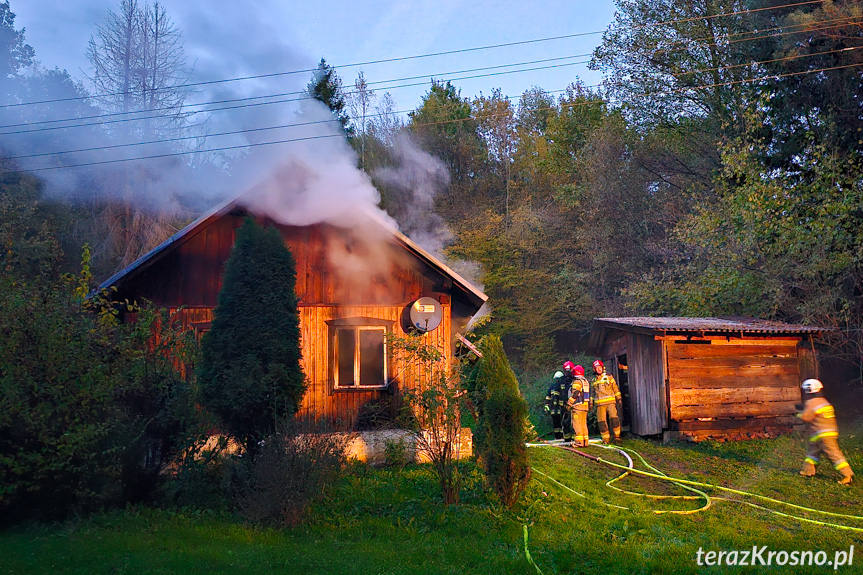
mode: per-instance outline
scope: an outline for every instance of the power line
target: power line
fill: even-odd
[[[165,107],[146,110],[97,114],[90,116],[85,116],[14,124],[0,125],[0,129],[4,129],[22,126],[29,126],[86,120],[91,119],[105,118],[163,111],[173,110],[177,107]],[[212,101],[194,104],[185,104],[180,107],[196,107],[280,97],[299,95],[305,95],[304,99],[314,99],[305,90],[297,91]],[[588,53],[508,64],[497,65],[442,73],[441,75],[457,74],[550,62],[572,59],[592,55]],[[420,76],[415,76],[378,81],[367,83],[372,85],[434,77],[434,74],[425,74]],[[144,119],[157,118],[162,116],[150,116],[146,118],[129,118],[129,121]],[[211,110],[202,110],[187,113],[191,114],[205,112]],[[0,135],[11,134],[20,132],[0,132]],[[571,63],[573,65],[587,63],[587,61]],[[347,91],[346,96],[354,91]]]
[[[286,96],[304,95],[300,97],[187,112],[190,115],[269,105],[279,104],[314,99],[303,91],[281,93],[232,99],[196,104],[189,104],[188,107],[206,106],[215,104],[237,102],[248,102]],[[120,123],[130,121],[138,121],[162,118],[159,114],[152,115],[84,123],[70,125],[0,132],[0,136],[40,132],[58,129],[67,129]],[[69,118],[0,126],[0,129],[21,126],[75,122],[87,119],[106,118],[169,110],[174,108],[159,108],[152,110],[101,114],[76,118]],[[580,54],[571,56],[477,68],[445,73],[440,75],[456,74],[517,66],[550,61],[556,61],[590,55]],[[449,78],[448,81],[456,81],[507,74],[518,73],[584,64],[590,61],[585,61],[490,74],[483,74],[458,78]],[[732,40],[728,43],[757,40],[825,29],[816,27],[793,30],[775,34]],[[434,74],[371,82],[372,85],[422,78],[435,77]],[[852,18],[837,18],[812,23],[796,25],[791,27],[809,26],[829,22],[854,20]],[[380,89],[394,89],[424,85],[426,82],[386,86]],[[761,31],[727,35],[726,39],[747,34],[765,32]],[[658,50],[654,54],[679,51],[687,48],[681,48],[676,50]],[[676,44],[696,41],[700,39],[690,39]],[[766,31],[783,30],[783,26]],[[355,92],[348,90],[344,95],[349,95]],[[717,41],[706,45],[718,45]]]
[[[333,66],[333,68],[349,68],[441,56],[553,41],[602,34],[605,30],[601,30],[520,41],[415,55],[382,59],[343,65]],[[754,9],[736,11],[705,16],[671,20],[652,23],[637,27],[635,29],[701,20],[706,20],[728,16],[733,16],[770,10],[776,10],[822,3],[826,0],[807,0],[807,1]],[[175,89],[257,79],[277,77],[317,71],[317,68],[286,71],[182,84],[171,87],[158,89]],[[122,95],[126,92],[116,92],[107,94],[55,99],[0,105],[0,109],[7,108],[52,103],[102,98]]]
[[[52,166],[26,170],[30,172],[37,172],[86,167],[119,163],[156,159],[222,151],[241,149],[336,137],[344,137],[344,134],[329,134],[263,142],[259,142],[201,150],[193,150],[182,152],[176,152],[129,158],[98,161],[60,166]],[[653,97],[672,94],[687,91],[737,85],[741,84],[836,70],[860,67],[863,63],[851,64],[789,73],[768,75],[755,78],[688,87],[642,95],[641,97]],[[463,122],[469,120],[476,120],[475,116],[414,125],[415,128]],[[606,103],[605,98],[563,105],[561,107],[573,107],[595,103]],[[531,111],[553,110],[555,108],[548,107],[535,109]],[[13,172],[7,168],[6,172]]]
[[[205,137],[210,138],[292,128],[329,123],[338,123],[336,118],[331,119],[278,125],[214,133],[210,134],[158,139],[154,140],[76,149],[6,157],[7,160],[29,159],[57,155],[107,150],[201,139]],[[863,46],[838,49],[815,53],[802,54],[761,61],[748,62],[739,64],[692,70],[673,74],[672,76],[683,76],[693,74],[786,61],[850,51],[861,50]],[[380,117],[385,114],[367,114],[366,118]],[[390,113],[395,114],[407,113],[411,110],[400,110]],[[547,94],[559,93],[566,90],[547,91]],[[600,86],[593,85],[585,88],[597,88]],[[512,100],[518,97],[507,97],[506,99]],[[690,89],[683,86],[681,90]]]

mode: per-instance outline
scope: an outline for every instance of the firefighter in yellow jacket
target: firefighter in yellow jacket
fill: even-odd
[[[617,403],[621,402],[622,396],[616,382],[612,376],[606,373],[603,362],[598,359],[593,362],[593,368],[597,377],[593,383],[594,404],[596,405],[596,413],[599,430],[604,442],[609,443],[613,434],[614,440],[619,440],[621,431],[620,420],[618,414]]]
[[[567,407],[570,412],[574,434],[573,445],[585,447],[589,445],[589,434],[587,424],[587,419],[590,403],[590,385],[584,374],[584,368],[580,365],[575,365],[573,371],[574,378],[570,388],[569,397],[567,403]]]
[[[808,424],[809,437],[807,454],[800,474],[807,477],[815,475],[816,471],[816,465],[822,452],[831,460],[835,468],[841,475],[840,484],[850,484],[854,474],[838,444],[838,431],[835,418],[834,407],[822,396],[823,384],[817,379],[807,379],[802,384],[804,402],[801,412],[796,415]]]

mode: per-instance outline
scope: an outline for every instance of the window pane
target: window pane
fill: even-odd
[[[356,342],[355,336],[356,332],[353,328],[337,330],[338,377],[338,386],[351,386],[355,384],[354,379],[354,366]]]
[[[384,385],[384,330],[360,330],[360,385],[375,386]]]

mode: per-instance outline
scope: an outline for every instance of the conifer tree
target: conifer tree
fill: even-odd
[[[349,124],[349,117],[345,110],[347,104],[342,81],[333,67],[326,63],[322,57],[314,73],[311,81],[307,86],[307,91],[311,97],[324,103],[331,111],[340,124],[345,133],[350,137],[354,135],[354,129]]]
[[[490,334],[482,340],[480,346],[483,356],[478,365],[471,389],[478,416],[475,445],[486,473],[487,482],[494,489],[503,505],[510,507],[515,504],[530,477],[530,467],[525,444],[527,431],[527,417],[528,407],[520,392],[517,379],[505,354],[500,337]]]
[[[218,417],[224,432],[235,438],[252,458],[259,442],[277,429],[278,425],[297,411],[305,390],[305,378],[300,366],[300,333],[295,282],[296,278],[295,261],[276,228],[264,229],[248,217],[237,235],[232,253],[226,264],[222,286],[211,329],[202,339],[202,358],[199,370],[200,403]]]

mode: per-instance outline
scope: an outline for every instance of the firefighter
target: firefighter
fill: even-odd
[[[796,415],[808,424],[809,438],[807,454],[800,474],[807,477],[815,475],[820,453],[825,453],[841,476],[838,482],[846,485],[851,483],[854,474],[838,444],[838,430],[836,425],[834,407],[822,396],[823,384],[817,379],[807,379],[801,385],[804,401],[801,411]]]
[[[584,376],[584,368],[580,365],[576,365],[573,370],[574,379],[570,388],[570,392],[567,405],[571,414],[572,425],[574,432],[574,445],[585,447],[589,445],[589,434],[587,424],[587,419],[590,403],[590,385],[588,381]]]
[[[609,443],[613,435],[614,440],[620,440],[621,427],[618,412],[617,404],[621,402],[622,397],[617,384],[613,377],[605,372],[604,363],[598,359],[593,362],[593,367],[596,378],[593,383],[594,402],[599,430],[604,442]]]
[[[571,442],[574,440],[573,422],[569,414],[569,409],[567,403],[571,394],[571,390],[575,377],[575,372],[576,365],[571,361],[564,361],[563,366],[564,375],[560,380],[560,401],[562,416],[563,437],[564,441]]]
[[[545,412],[551,415],[553,427],[553,431],[555,439],[563,439],[564,435],[562,426],[563,404],[561,394],[561,384],[564,374],[562,371],[556,371],[545,398]]]

